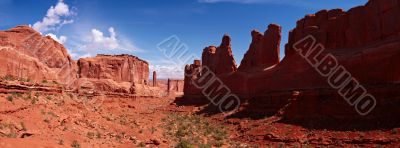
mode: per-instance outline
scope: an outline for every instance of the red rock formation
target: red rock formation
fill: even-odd
[[[96,88],[104,91],[115,92],[112,86],[116,86],[120,85],[125,87],[122,88],[117,88],[122,90],[116,92],[131,93],[135,92],[132,87],[139,85],[147,85],[148,81],[149,74],[149,70],[148,63],[142,60],[137,57],[129,55],[114,55],[116,56],[108,55],[98,55],[93,58],[85,58],[79,59],[78,63],[79,69],[79,78],[88,78],[91,82],[95,81],[97,87]]]
[[[251,33],[252,37],[252,42],[250,45],[249,49],[244,56],[244,57],[238,69],[241,71],[247,71],[254,68],[260,68],[262,69],[278,64],[280,59],[279,56],[281,36],[281,27],[277,25],[273,24],[270,24],[264,34],[265,35],[263,35],[254,29]]]
[[[131,82],[139,84],[147,84],[149,73],[148,63],[146,61],[142,60],[137,57],[129,55],[102,55],[100,54],[93,58],[82,58],[78,60],[79,72],[79,77],[82,78],[108,79],[111,79],[117,82]]]
[[[203,64],[201,65],[206,66],[210,69],[216,74],[230,73],[235,71],[237,70],[236,63],[233,56],[230,42],[232,41],[228,35],[224,35],[221,45],[219,47],[211,46],[207,47],[203,50],[202,59]]]
[[[82,88],[87,88],[91,90],[115,93],[131,93],[140,94],[142,90],[146,89],[149,75],[149,70],[148,63],[134,56],[126,55],[118,55],[114,56],[106,55],[99,55],[93,58],[86,58],[80,59],[78,63],[72,59],[63,45],[49,37],[44,37],[38,32],[27,26],[19,26],[5,31],[0,31],[0,76],[4,76],[8,75],[14,77],[33,80],[37,82],[42,82],[42,80],[51,80],[59,82],[69,89],[74,89],[79,91]]]
[[[195,94],[200,94],[196,92],[196,87],[192,84],[193,82],[192,80],[196,79],[200,76],[201,66],[201,61],[199,60],[194,60],[194,63],[189,65],[187,65],[186,64],[184,74],[185,72],[184,78],[184,91],[186,95]]]
[[[152,79],[153,83],[153,87],[156,87],[157,85],[157,76],[156,71],[153,71],[153,81]]]
[[[353,48],[368,44],[385,39],[397,36],[400,31],[400,18],[397,17],[400,13],[399,1],[395,0],[371,0],[364,6],[355,7],[346,12],[340,9],[327,10],[323,10],[311,15],[308,15],[304,18],[298,21],[296,28],[290,32],[289,42],[286,46],[285,53],[290,56],[294,53],[292,46],[294,43],[300,40],[307,35],[314,35],[320,43],[324,44],[326,48],[330,49],[339,48]]]
[[[4,31],[0,31],[0,41],[1,49],[0,54],[1,58],[0,71],[0,75],[11,75],[16,77],[25,78],[37,81],[41,81],[45,79],[57,81],[66,84],[70,84],[76,80],[76,62],[72,60],[64,46],[49,37],[44,37],[39,33],[27,26],[17,26],[17,27]]]
[[[167,86],[167,91],[170,92],[183,92],[184,81],[182,80],[178,80],[168,79]]]
[[[391,119],[389,111],[393,114],[400,114],[400,109],[392,104],[398,104],[400,93],[396,90],[400,85],[400,69],[396,65],[400,60],[400,3],[396,0],[370,0],[366,5],[353,8],[346,12],[339,9],[329,10],[323,10],[299,20],[296,27],[289,33],[289,41],[285,49],[286,56],[280,63],[273,67],[259,71],[244,72],[240,71],[218,76],[231,91],[242,99],[248,99],[246,106],[248,110],[270,114],[274,114],[289,103],[285,111],[285,117],[293,119],[306,118],[369,119],[379,118],[387,120]],[[361,116],[356,111],[355,107],[338,94],[338,90],[329,85],[327,78],[318,73],[309,63],[294,50],[293,45],[308,35],[314,36],[317,42],[326,47],[322,54],[330,53],[337,59],[338,63],[348,70],[352,76],[374,96],[377,102],[375,109],[367,116]],[[253,31],[253,42],[243,61],[240,69],[246,69],[252,66],[250,55],[254,55],[255,48],[253,43],[259,42],[261,34]],[[202,90],[192,89],[185,90],[185,94],[202,96]],[[347,83],[343,90],[357,89],[355,83]],[[299,96],[294,97],[292,92],[299,92]],[[185,78],[185,88],[192,88],[191,84],[187,87]],[[214,92],[216,97],[220,92]],[[321,56],[317,57],[321,60]]]

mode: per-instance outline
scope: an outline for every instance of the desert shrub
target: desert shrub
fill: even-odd
[[[53,112],[49,111],[48,113],[47,111],[47,114],[52,116],[53,117],[58,117],[58,115],[57,115]]]
[[[11,102],[13,102],[14,97],[10,95],[11,96],[7,96],[6,99]]]
[[[53,80],[53,82],[52,80],[53,84],[59,85],[60,83],[56,81]]]
[[[25,95],[27,96],[23,97],[24,100],[28,100],[32,99],[32,92],[30,91]]]
[[[22,94],[20,93],[15,92],[11,93],[12,95],[13,96],[16,98],[22,98]]]
[[[137,145],[140,147],[145,147],[147,145],[143,142],[141,142]]]
[[[189,115],[171,114],[166,118],[161,120],[164,122],[163,126],[165,129],[164,135],[170,137],[175,141],[179,141],[179,147],[185,146],[187,143],[191,143],[188,145],[194,145],[198,147],[208,147],[212,146],[219,147],[223,146],[225,142],[229,143],[230,142],[227,138],[227,132],[223,126],[211,123],[208,119],[198,115]]]
[[[93,132],[89,132],[88,131],[87,136],[89,139],[93,139],[95,135]]]
[[[22,82],[30,82],[32,81],[28,78],[19,78],[19,81]]]
[[[158,130],[154,127],[153,126],[150,130],[153,135],[155,131],[156,131]]]
[[[80,148],[80,144],[79,143],[77,140],[74,140],[71,145],[71,147],[76,148]]]
[[[60,139],[58,142],[59,145],[64,145],[64,140]]]
[[[176,146],[175,148],[194,148],[194,146],[189,142],[185,140],[181,140]]]
[[[97,131],[96,134],[96,138],[99,139],[101,138],[101,133]]]
[[[36,98],[34,98],[31,100],[31,104],[34,104],[32,105],[36,104],[37,100],[38,102],[38,98],[34,97]]]
[[[211,148],[213,147],[209,144],[201,144],[197,147],[202,148]]]
[[[46,123],[50,123],[50,121],[51,120],[47,119],[42,120]]]
[[[11,75],[7,75],[3,77],[3,80],[9,81],[13,81],[17,79],[13,76]]]
[[[42,79],[42,83],[48,83],[48,81],[44,79],[43,81]]]

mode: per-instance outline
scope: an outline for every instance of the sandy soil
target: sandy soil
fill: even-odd
[[[400,147],[400,128],[359,131],[355,130],[347,131],[338,131],[327,129],[311,129],[299,125],[280,122],[278,117],[273,116],[260,119],[240,118],[227,118],[223,114],[205,115],[195,115],[205,106],[196,106],[192,105],[178,106],[174,103],[175,97],[159,98],[135,98],[107,97],[78,97],[71,93],[47,94],[40,92],[28,92],[24,93],[0,93],[0,147],[105,147],[240,147],[323,147],[327,146],[334,147],[350,146],[355,147],[361,146],[376,147]]]

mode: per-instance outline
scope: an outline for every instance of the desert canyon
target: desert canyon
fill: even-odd
[[[181,79],[156,79],[161,73],[149,70],[150,63],[139,57],[127,54],[115,55],[98,54],[97,56],[74,60],[63,45],[49,37],[43,35],[26,25],[17,26],[0,32],[0,147],[73,147],[176,147],[180,148],[203,147],[375,147],[400,147],[400,141],[400,67],[395,66],[400,62],[400,0],[370,0],[365,5],[352,8],[347,11],[340,9],[322,10],[298,20],[295,28],[290,31],[287,43],[282,43],[282,27],[278,24],[267,25],[265,33],[255,30],[249,31],[250,45],[241,62],[236,62],[230,35],[223,35],[220,45],[207,46],[202,51],[201,59],[197,59],[183,67],[186,76]],[[322,67],[324,62],[330,62],[323,56],[329,54],[336,58],[337,71],[330,76],[324,76],[317,70],[326,71],[328,67]],[[305,53],[321,63],[315,67],[301,55]],[[347,80],[332,79],[333,75],[348,74]],[[319,47],[304,42],[310,36]],[[285,44],[285,57],[280,57],[281,44]],[[221,110],[221,105],[228,105],[230,100],[233,104]],[[336,88],[332,88],[332,83],[341,85]],[[369,93],[370,98],[364,93],[363,88]],[[296,48],[307,49],[301,52]],[[224,97],[230,94],[237,97]],[[342,94],[350,99],[344,99]]]

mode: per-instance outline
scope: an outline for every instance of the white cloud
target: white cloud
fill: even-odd
[[[89,53],[82,53],[84,54],[73,52],[75,51],[68,50],[68,51],[70,55],[73,59],[78,59],[82,58],[93,57],[93,55]]]
[[[131,43],[127,40],[124,40],[117,37],[117,34],[113,27],[110,27],[108,30],[109,36],[107,36],[101,31],[97,29],[92,29],[88,39],[90,39],[78,47],[79,50],[88,52],[100,50],[135,50],[139,49],[137,48]]]
[[[53,39],[60,43],[60,44],[64,44],[66,42],[67,38],[68,37],[64,36],[57,37],[57,35],[50,33],[49,33],[45,36],[49,36]]]
[[[157,73],[157,77],[160,79],[169,79],[167,78],[176,79],[184,79],[184,70],[183,72],[184,66],[172,65],[150,65],[149,67],[151,74],[154,71],[158,72]]]
[[[78,58],[84,58],[91,57],[93,56],[89,53],[87,53],[83,55],[80,55],[76,58],[80,59]]]
[[[46,15],[42,20],[35,23],[34,23],[32,27],[36,30],[43,33],[46,32],[51,31],[55,31],[57,30],[64,25],[67,24],[73,23],[73,20],[68,20],[68,16],[70,16],[74,14],[75,13],[71,11],[68,5],[63,2],[63,0],[59,0],[56,6],[51,6],[48,10]]]

